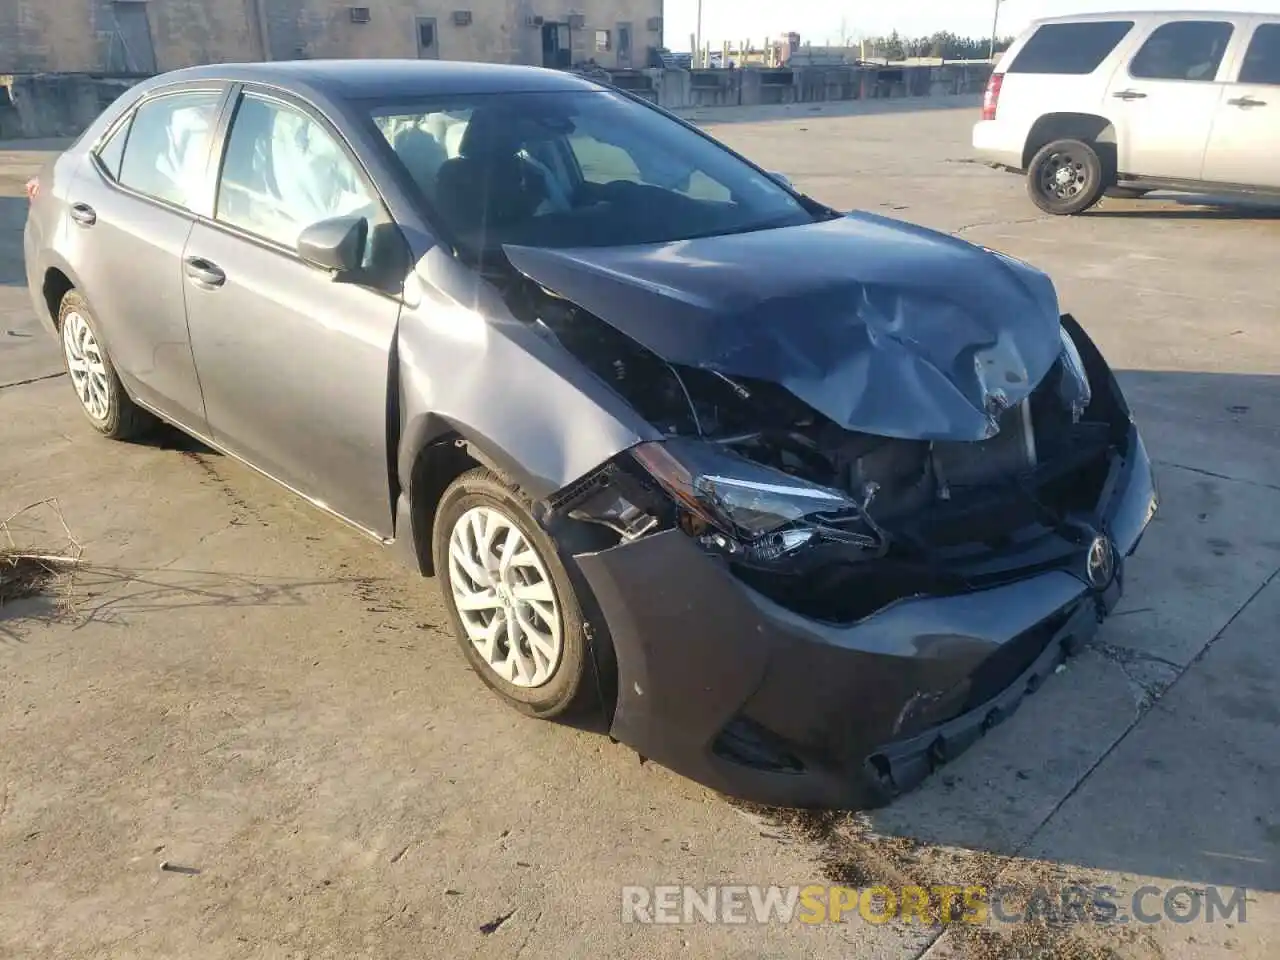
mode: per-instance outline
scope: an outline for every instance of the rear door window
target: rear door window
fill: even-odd
[[[1008,73],[1085,75],[1096,70],[1134,26],[1133,21],[1118,20],[1044,24],[1029,39],[1008,69]]]
[[[212,137],[222,96],[221,91],[191,91],[160,96],[145,102],[138,108],[131,123],[119,170],[120,183],[145,195],[189,209],[196,206],[204,188]]]
[[[1252,38],[1241,67],[1238,83],[1280,85],[1280,23],[1265,23],[1258,26]]]
[[[1220,21],[1174,21],[1161,26],[1152,33],[1132,60],[1129,70],[1131,77],[1142,79],[1210,82],[1214,81],[1233,32],[1233,24]]]

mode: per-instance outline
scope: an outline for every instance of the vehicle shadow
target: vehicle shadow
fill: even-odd
[[[221,456],[221,453],[192,436],[167,423],[161,422],[152,429],[148,434],[136,441],[142,445],[161,450],[176,452],[189,455],[212,456]]]
[[[1238,198],[1208,195],[1189,195],[1154,192],[1139,199],[1125,201],[1109,200],[1082,215],[1091,218],[1128,218],[1182,220],[1263,220],[1280,219],[1280,200],[1272,201],[1254,198]],[[1121,202],[1125,206],[1112,206]]]

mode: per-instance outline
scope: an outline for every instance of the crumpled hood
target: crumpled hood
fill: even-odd
[[[1060,352],[1059,309],[1052,282],[1040,271],[948,235],[872,214],[856,213],[833,220],[788,228],[633,247],[558,249],[509,246],[504,250],[514,267],[534,282],[585,309],[669,362],[777,383],[844,428],[891,437],[945,440],[981,440],[995,433],[994,415],[1027,396],[1052,366]]]

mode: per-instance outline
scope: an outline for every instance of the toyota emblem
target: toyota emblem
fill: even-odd
[[[1115,573],[1115,555],[1113,546],[1109,538],[1103,535],[1098,535],[1091,541],[1086,558],[1086,577],[1091,586],[1100,591],[1110,586]]]

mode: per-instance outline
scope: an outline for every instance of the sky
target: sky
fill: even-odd
[[[990,36],[995,0],[894,0],[875,4],[850,0],[702,0],[703,41],[718,48],[724,40],[736,44],[749,37],[757,46],[789,31],[799,32],[802,40],[818,45],[840,43],[842,24],[850,37],[886,35],[894,29],[906,36],[924,36],[944,29],[962,36],[985,37]],[[1193,0],[1182,4],[1176,0],[1005,0],[1000,5],[999,35],[1015,34],[1037,17],[1088,11],[1158,9],[1251,9],[1265,13],[1280,13],[1280,0]],[[667,46],[673,50],[690,50],[689,36],[695,31],[698,0],[664,0],[664,33]]]

